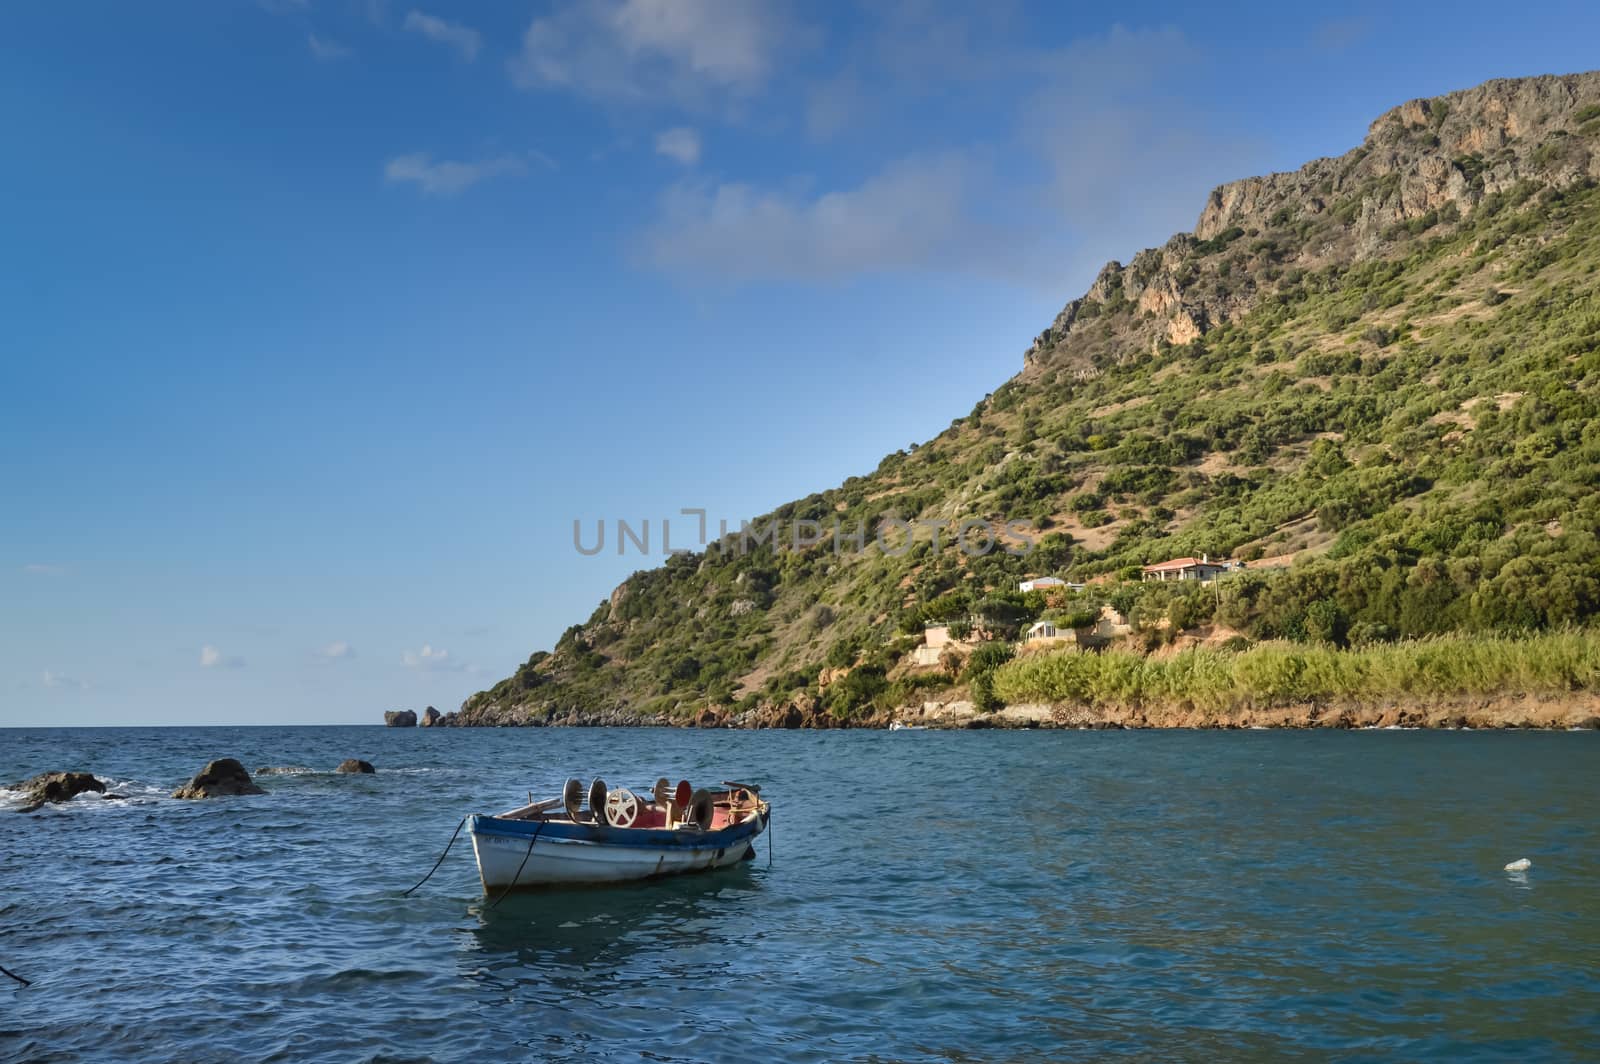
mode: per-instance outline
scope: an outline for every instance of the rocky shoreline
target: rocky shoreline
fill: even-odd
[[[664,727],[762,730],[883,729],[895,723],[945,730],[975,729],[1339,729],[1402,728],[1498,730],[1600,730],[1600,698],[1588,691],[1556,695],[1525,695],[1520,693],[1423,701],[1400,700],[1383,704],[1348,702],[1312,702],[1225,711],[1205,710],[1186,703],[1152,706],[1095,706],[1045,703],[1010,705],[992,713],[982,712],[967,700],[931,701],[869,716],[841,719],[830,716],[815,698],[806,697],[737,713],[710,707],[690,716],[646,715],[624,708],[557,711],[541,716],[519,706],[481,706],[437,716],[432,727]],[[414,712],[385,713],[388,726],[402,726],[392,720]]]

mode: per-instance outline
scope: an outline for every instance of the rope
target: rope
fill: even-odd
[[[30,980],[24,978],[0,966],[0,973],[16,981],[25,987],[32,985]]]
[[[468,817],[464,816],[458,825],[449,842],[431,870],[416,884],[401,895],[403,897],[409,896],[424,884],[437,870],[445,859],[459,834],[461,829],[465,824]]]
[[[537,839],[542,831],[545,821],[541,820],[530,840],[529,846],[515,874],[497,897],[488,905],[488,910],[494,909],[510,892],[515,885],[532,853]]]

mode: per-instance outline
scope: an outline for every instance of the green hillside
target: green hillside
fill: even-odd
[[[459,723],[516,723],[584,710],[651,716],[772,710],[809,693],[837,718],[884,712],[958,683],[982,705],[995,705],[993,670],[1010,651],[986,646],[958,668],[909,669],[906,658],[928,620],[981,618],[1002,638],[1042,616],[1081,625],[1107,601],[1124,611],[1145,651],[1200,625],[1226,625],[1237,645],[1276,638],[1328,646],[1365,646],[1444,633],[1521,633],[1587,623],[1600,606],[1600,74],[1502,81],[1389,111],[1350,154],[1217,189],[1193,232],[1107,268],[1031,345],[1021,372],[924,445],[886,457],[873,473],[785,505],[755,524],[778,522],[780,545],[727,543],[637,574],[556,645],[462,707]],[[1141,564],[1202,553],[1242,560],[1247,568],[1209,586],[1140,583]],[[997,548],[979,557],[951,541],[965,519],[1032,522],[1036,548],[1024,556]],[[1091,584],[1083,593],[1020,594],[1017,581],[1044,573]],[[937,549],[923,526],[907,551],[888,519],[949,522]],[[818,522],[823,542],[794,549],[794,522]],[[868,549],[835,551],[834,523],[845,537],[863,525]],[[872,543],[881,527],[893,554]]]

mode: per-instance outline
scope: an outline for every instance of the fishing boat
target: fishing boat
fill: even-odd
[[[596,779],[585,792],[580,780],[568,779],[561,797],[536,802],[493,816],[475,813],[467,820],[483,888],[490,893],[525,887],[631,881],[725,867],[754,857],[754,842],[769,824],[770,810],[757,785],[725,781],[720,790],[695,789],[685,780],[675,786],[662,777],[645,798],[626,788],[608,789],[603,779]]]
[[[913,725],[898,721],[892,721],[889,725],[889,731],[922,730],[927,730],[926,726],[922,725]]]

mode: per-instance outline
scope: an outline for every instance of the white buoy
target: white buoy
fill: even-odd
[[[1531,866],[1532,861],[1527,858],[1522,858],[1512,861],[1504,866],[1504,870],[1508,872],[1522,872],[1528,870]]]

